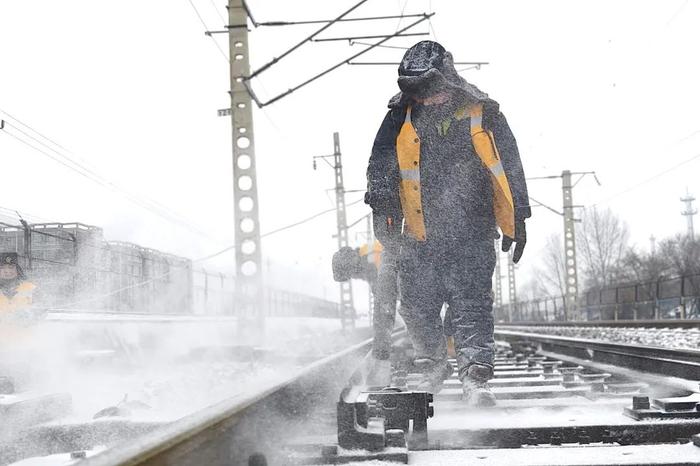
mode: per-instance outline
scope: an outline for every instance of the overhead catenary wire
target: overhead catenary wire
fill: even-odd
[[[386,65],[397,66],[401,64],[398,62],[347,62],[347,64],[352,65]],[[454,62],[455,65],[472,65],[479,68],[484,65],[488,65],[490,62]]]
[[[245,11],[247,16],[256,28],[258,24],[255,20],[251,10],[248,5],[246,1],[247,0],[241,0],[242,5]]]
[[[213,239],[210,235],[204,232],[165,206],[153,200],[139,196],[121,187],[75,159],[75,156],[68,155],[70,152],[27,124],[14,117],[10,118],[33,132],[36,137],[11,122],[5,120],[5,127],[2,132],[77,174],[102,187],[120,194],[136,205],[172,223],[188,229],[193,232]],[[35,143],[32,143],[7,130],[8,126]],[[56,146],[62,148],[63,152],[42,141],[42,139],[50,142]],[[5,115],[10,116],[5,110],[0,109]]]
[[[273,65],[289,55],[306,43],[310,41],[319,34],[327,29],[341,19],[368,1],[369,0],[360,0],[360,1],[344,12],[336,18],[330,21],[319,29],[296,44],[284,52],[279,57],[275,57],[270,61],[251,73],[245,80],[249,80],[255,77],[271,67]]]
[[[312,20],[290,21],[275,21],[259,22],[255,23],[255,27],[266,26],[272,27],[285,26],[291,26],[315,24],[324,24],[333,21],[331,18],[326,20]],[[373,16],[369,17],[347,18],[337,19],[336,22],[351,22],[368,21],[417,17],[422,16],[422,14],[407,14],[403,15],[395,15]]]
[[[4,133],[29,147],[44,155],[88,180],[92,182],[96,183],[105,188],[120,191],[117,187],[104,182],[98,178],[92,177],[87,173],[75,167],[44,150],[43,150],[11,133],[6,132]],[[175,218],[140,200],[133,195],[127,192],[122,192],[128,200],[139,206],[164,219],[189,229],[194,232],[201,235],[208,236],[208,234],[182,220]]]
[[[383,39],[378,42],[332,66],[301,83],[293,87],[271,99],[266,102],[259,102],[256,98],[256,104],[261,107],[269,105],[289,95],[316,80],[322,77],[340,67],[351,62],[354,59],[368,52],[407,30],[419,24],[434,15],[434,13],[423,14],[423,17],[400,30],[394,34]]]
[[[52,148],[37,138],[31,135],[9,122],[6,122],[8,126],[13,128],[20,133],[54,153],[59,157],[67,162],[67,164],[53,157],[52,155],[41,152],[49,157],[74,171],[82,174],[92,181],[94,181],[106,187],[110,183],[100,180],[101,176],[89,168],[60,152]],[[10,135],[23,142],[23,141],[10,133],[7,133]],[[41,134],[35,130],[31,129],[37,134]],[[34,146],[29,146],[35,148]]]
[[[394,34],[367,35],[361,36],[352,36],[321,38],[315,38],[310,41],[314,42],[346,41],[352,42],[356,39],[373,39],[391,37],[405,37],[424,36],[430,34],[427,32],[422,32],[418,33],[406,33],[398,35]],[[374,45],[370,43],[369,45]]]
[[[22,130],[16,125],[9,121],[5,121],[8,125],[34,141],[45,147],[70,163],[74,164],[87,172],[92,171],[86,167],[85,168],[86,160],[76,155],[53,139],[38,131],[33,127],[8,112],[2,108],[0,108],[0,112],[3,113],[16,123],[37,136],[38,138],[33,136]],[[66,155],[64,154],[70,154],[70,157]]]
[[[221,21],[224,26],[228,23],[221,13],[215,3],[214,0],[209,0],[213,8],[216,12]]]
[[[680,6],[673,14],[665,24],[666,29],[674,20],[675,20],[686,7],[689,1],[690,0],[684,0],[684,1]]]
[[[481,65],[477,65],[470,66],[463,68],[457,69],[457,72],[461,72],[470,70],[474,69],[478,70],[481,69]]]
[[[537,200],[531,196],[529,196],[530,200],[536,203],[535,205],[531,205],[528,207],[535,207],[539,206],[543,207],[560,216],[564,216],[564,213],[557,210]]]
[[[433,39],[436,41],[438,41],[437,35],[433,26],[432,21],[431,19],[428,20],[429,26],[429,28],[432,33]],[[428,11],[432,11],[432,0],[429,0],[428,3]]]
[[[349,224],[346,228],[349,229],[360,223],[362,221],[366,219],[372,215],[373,214],[369,213],[361,217],[355,221]]]
[[[0,112],[4,113],[6,115],[11,119],[20,124],[31,131],[37,134],[41,135],[41,137],[54,145],[62,150],[67,151],[67,149],[60,144],[44,135],[41,134],[33,128],[19,119],[2,108],[0,108]]]
[[[322,211],[304,219],[259,235],[261,239],[293,228],[309,222],[325,214],[338,210],[334,207]],[[194,260],[193,262],[203,262],[235,249],[236,245],[232,245],[211,254]],[[346,208],[364,201],[364,199],[362,198],[347,204]]]
[[[300,221],[294,223],[274,230],[261,234],[261,238],[267,237],[280,232],[299,226],[317,218],[327,213],[333,212],[337,209],[334,207],[320,212]],[[346,207],[354,205],[364,201],[364,199],[362,198],[347,204]]]
[[[640,187],[661,177],[699,158],[700,158],[700,154],[697,154],[687,159],[686,159],[671,167],[655,174],[650,177],[627,188],[617,193],[602,200],[596,202],[589,207],[595,207],[609,202],[614,199]]]
[[[404,50],[408,50],[409,48],[410,47],[395,46],[382,44],[376,47],[382,48],[395,49]],[[350,40],[349,43],[350,46],[357,45],[363,45],[367,46],[372,45],[371,43],[367,42],[352,40]],[[350,63],[348,64],[352,64],[354,63]]]
[[[403,6],[400,11],[398,20],[397,22],[396,31],[398,31],[401,25],[404,13],[408,3],[408,0],[404,0]],[[431,11],[433,10],[428,10]]]
[[[5,131],[4,133],[31,148],[43,154],[56,162],[69,169],[79,174],[89,180],[94,181],[93,179],[86,174],[65,162],[59,158],[35,146],[13,134],[9,132]]]
[[[339,38],[325,38],[317,39],[317,36],[334,24],[343,20],[352,20],[359,21],[371,19],[383,19],[389,17],[351,18],[344,18],[368,0],[361,0],[350,8],[332,20],[325,22],[323,26],[280,54],[247,75],[241,77],[244,85],[249,95],[260,109],[281,99],[327,74],[365,53],[381,45],[388,40],[401,35],[405,31],[425,20],[429,20],[434,13],[409,15],[404,15],[405,3],[401,13],[397,16],[400,20],[407,16],[419,17],[420,19],[407,27],[400,29],[400,21],[394,34],[385,36],[351,36]],[[385,37],[380,42],[370,45],[365,49],[336,65],[331,67],[320,73],[264,102],[259,99],[250,84],[253,79],[304,45],[309,42],[332,40],[346,40],[350,43],[355,39],[370,38],[373,37]],[[256,27],[261,24],[255,21],[245,1],[243,1],[243,6],[249,19]],[[227,25],[227,29],[245,27],[245,24]],[[207,31],[208,36],[220,31]],[[415,35],[426,35],[429,33],[421,33]]]
[[[609,202],[609,201],[643,185],[669,172],[674,170],[679,167],[696,159],[700,154],[691,157],[668,169],[656,174],[649,178],[635,185],[629,187],[622,191],[595,203],[590,207],[594,207],[600,204]],[[671,147],[675,146],[694,137],[696,135],[700,134],[700,130],[695,130],[690,133],[674,141],[670,146]],[[556,174],[555,176],[532,178],[533,179],[556,178],[561,176]]]
[[[200,13],[192,0],[187,0],[191,6],[202,25],[207,32],[209,29],[206,24]],[[211,38],[214,43],[216,47],[227,62],[229,62],[229,58],[213,36],[210,34],[206,34]]]

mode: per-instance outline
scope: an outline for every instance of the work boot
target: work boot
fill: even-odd
[[[436,362],[429,359],[418,359],[414,362],[417,367],[422,367],[422,377],[416,388],[417,391],[425,391],[436,395],[442,388],[443,382],[453,374],[453,368],[449,361],[443,360]]]
[[[468,369],[467,374],[462,380],[463,398],[469,406],[481,408],[494,406],[496,402],[495,396],[490,390],[487,383],[492,376],[493,372],[492,368],[486,365],[478,364],[472,364]]]
[[[384,359],[376,359],[372,358],[371,366],[367,376],[366,383],[368,386],[379,387],[386,387],[391,385],[392,371],[390,359],[382,360]]]

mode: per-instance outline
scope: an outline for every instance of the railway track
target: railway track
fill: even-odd
[[[624,324],[613,326],[591,325],[582,325],[578,322],[565,325],[554,323],[548,325],[532,324],[522,324],[500,325],[496,328],[502,330],[531,333],[577,339],[592,340],[648,347],[655,347],[663,349],[692,350],[700,348],[700,329],[697,325],[699,321],[672,321],[668,324],[664,324],[657,321],[647,326],[631,326]]]
[[[654,320],[644,319],[638,320],[601,320],[579,321],[531,321],[511,323],[499,323],[498,327],[549,327],[553,326],[566,327],[625,327],[664,328],[700,328],[700,319],[656,319]]]
[[[362,464],[370,460],[374,466],[391,460],[423,465],[482,464],[700,464],[700,432],[698,352],[635,347],[503,329],[497,329],[498,349],[494,379],[490,383],[499,403],[496,407],[482,410],[468,409],[460,400],[461,388],[454,374],[435,397],[414,390],[417,378],[406,339],[398,335],[392,360],[394,371],[392,389],[363,385],[363,375],[370,340],[316,362],[286,381],[212,407],[150,431],[82,461],[81,466],[134,465]],[[88,451],[96,445],[74,445]]]

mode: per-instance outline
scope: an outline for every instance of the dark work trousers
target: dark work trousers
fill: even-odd
[[[434,240],[422,243],[406,239],[399,256],[400,312],[413,343],[417,358],[434,360],[435,364],[447,359],[446,339],[443,333],[443,324],[440,314],[444,303],[448,304],[455,344],[460,379],[465,376],[469,366],[475,362],[493,367],[494,359],[494,333],[492,279],[496,260],[492,229],[486,228],[475,234],[470,234],[468,240],[440,242]]]
[[[398,275],[396,254],[384,249],[381,254],[381,261],[376,281],[372,284],[373,302],[373,328],[374,332],[373,349],[373,355],[376,359],[385,360],[389,359],[392,345],[391,335],[394,327],[398,292]]]

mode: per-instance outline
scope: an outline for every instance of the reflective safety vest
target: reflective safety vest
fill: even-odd
[[[33,283],[26,281],[22,281],[15,289],[15,294],[12,296],[8,296],[1,292],[0,293],[0,317],[6,313],[27,308],[32,304],[32,292],[36,287]]]
[[[396,147],[400,176],[399,194],[404,218],[404,233],[419,241],[426,241],[426,233],[421,198],[420,169],[420,139],[411,121],[411,106],[407,106],[405,120],[396,139]],[[494,212],[497,223],[504,235],[515,238],[515,210],[511,190],[502,165],[492,132],[482,127],[483,104],[476,104],[458,109],[453,116],[458,120],[470,117],[470,133],[475,151],[491,175],[494,197]],[[441,124],[442,132],[446,132],[449,122]]]
[[[381,264],[381,252],[383,251],[383,247],[379,241],[375,240],[372,250],[369,250],[368,244],[363,244],[359,249],[359,255],[367,260],[369,263],[374,265],[378,270]]]

